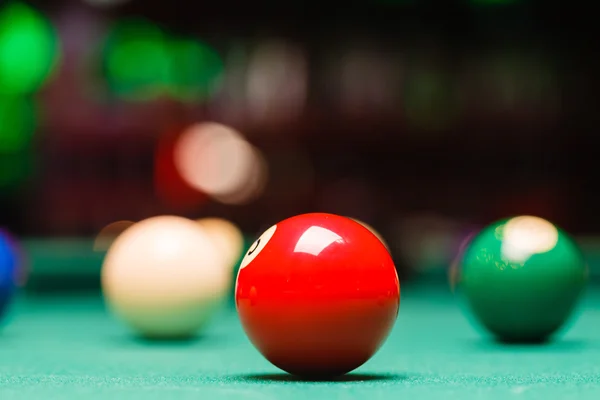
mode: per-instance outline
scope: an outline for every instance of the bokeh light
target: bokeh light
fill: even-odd
[[[257,150],[243,138],[241,134],[233,129],[224,125],[216,123],[202,123],[193,125],[184,131],[177,143],[175,149],[175,164],[183,179],[192,187],[213,197],[221,202],[233,204],[246,201],[249,195],[248,190],[255,193],[258,180],[265,175],[264,166]]]
[[[170,57],[167,38],[163,30],[156,25],[143,19],[128,19],[116,22],[110,29],[110,33],[105,44],[104,55],[107,81],[111,89],[116,95],[135,100],[146,100],[165,93],[170,79]]]
[[[253,119],[261,122],[268,121],[277,122],[297,117],[305,105],[308,87],[308,63],[302,50],[281,40],[272,40],[260,44],[250,58],[248,65],[247,86],[248,109]]]
[[[171,90],[173,95],[177,98],[187,101],[195,101],[202,100],[209,97],[217,90],[223,71],[223,62],[217,52],[209,46],[197,40],[179,38],[169,41],[169,49],[171,60]]]
[[[266,189],[269,180],[270,170],[268,162],[260,150],[253,146],[251,148],[253,156],[252,168],[248,172],[249,179],[239,186],[237,190],[226,193],[213,194],[213,198],[221,203],[231,205],[241,205],[250,203],[260,197]]]
[[[209,97],[216,89],[223,71],[223,63],[218,53],[208,45],[197,39],[173,36],[152,22],[142,19],[124,19],[114,24],[111,28],[104,50],[106,78],[111,89],[117,95],[132,100],[143,101],[166,95],[184,101],[197,101]]]
[[[0,93],[25,94],[34,92],[43,84],[50,75],[58,59],[58,41],[50,22],[41,14],[24,3],[16,2],[11,2],[0,9]]]
[[[574,231],[587,224],[592,237],[594,224],[582,215],[594,207],[589,184],[574,185],[571,173],[583,182],[594,182],[593,155],[577,157],[582,141],[593,141],[596,126],[592,91],[594,64],[584,62],[587,46],[567,49],[543,38],[555,34],[538,25],[527,27],[525,21],[542,17],[534,10],[518,17],[523,7],[501,7],[519,0],[469,0],[462,5],[464,20],[456,26],[419,13],[425,10],[415,0],[381,0],[364,7],[384,14],[398,12],[398,22],[387,27],[370,18],[325,23],[321,29],[303,33],[278,22],[249,17],[237,22],[211,10],[180,19],[188,6],[128,0],[73,0],[56,7],[41,1],[7,0],[0,3],[0,203],[5,211],[2,223],[19,227],[26,234],[93,236],[96,253],[104,251],[118,231],[112,224],[99,231],[108,222],[165,214],[232,218],[248,235],[268,221],[307,211],[333,212],[376,223],[399,266],[412,276],[446,270],[465,232],[463,228],[509,215],[537,215]],[[515,18],[508,28],[494,10]],[[506,244],[509,254],[526,251]],[[523,247],[535,238],[518,236]],[[574,161],[566,170],[560,160]]]

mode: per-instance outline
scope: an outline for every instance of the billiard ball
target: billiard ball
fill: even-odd
[[[106,254],[102,269],[102,282],[103,292],[110,309],[140,335],[150,338],[175,338],[192,336],[205,325],[217,308],[231,282],[231,271],[225,267],[223,259],[207,233],[194,221],[174,216],[158,216],[141,221],[128,228],[113,243]]]
[[[0,317],[4,315],[13,297],[19,281],[18,259],[15,247],[11,236],[7,232],[0,230]]]
[[[576,244],[566,233],[547,220],[533,216],[520,216],[493,223],[474,236],[466,247],[461,259],[458,286],[475,321],[486,329],[499,340],[510,342],[535,342],[547,340],[562,327],[572,314],[585,285],[588,272],[583,256]]]
[[[349,218],[326,213],[312,213],[291,217],[270,227],[253,243],[241,263],[236,283],[235,297],[238,313],[243,327],[251,342],[271,363],[288,373],[309,378],[331,377],[344,374],[357,368],[370,359],[384,342],[393,327],[399,310],[400,286],[396,270],[389,253],[381,241],[366,228]]]

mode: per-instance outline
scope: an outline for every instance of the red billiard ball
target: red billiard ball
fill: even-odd
[[[344,374],[357,368],[370,359],[384,342],[393,327],[399,310],[400,286],[395,266],[384,244],[365,227],[349,218],[330,214],[314,213],[295,216],[270,227],[253,244],[240,264],[235,291],[237,309],[244,329],[252,343],[272,364],[291,374],[308,377],[330,377]]]

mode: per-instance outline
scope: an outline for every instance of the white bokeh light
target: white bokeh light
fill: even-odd
[[[308,67],[304,53],[298,48],[282,41],[273,40],[261,44],[250,58],[248,67],[246,89],[249,110],[253,118],[258,120],[269,119],[282,119],[293,118],[301,112],[306,100]]]
[[[186,130],[179,139],[175,148],[175,165],[182,177],[190,186],[211,196],[218,201],[230,204],[239,204],[244,202],[255,195],[264,184],[264,178],[266,173],[260,153],[257,149],[245,140],[240,133],[229,127],[216,123],[204,123],[193,125]]]

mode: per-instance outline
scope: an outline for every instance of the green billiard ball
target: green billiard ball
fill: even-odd
[[[546,220],[531,216],[520,216],[493,223],[474,236],[465,248],[460,259],[458,288],[475,320],[501,341],[518,342],[545,341],[568,321],[582,293],[587,280],[587,268],[582,254],[575,242],[562,230]]]

